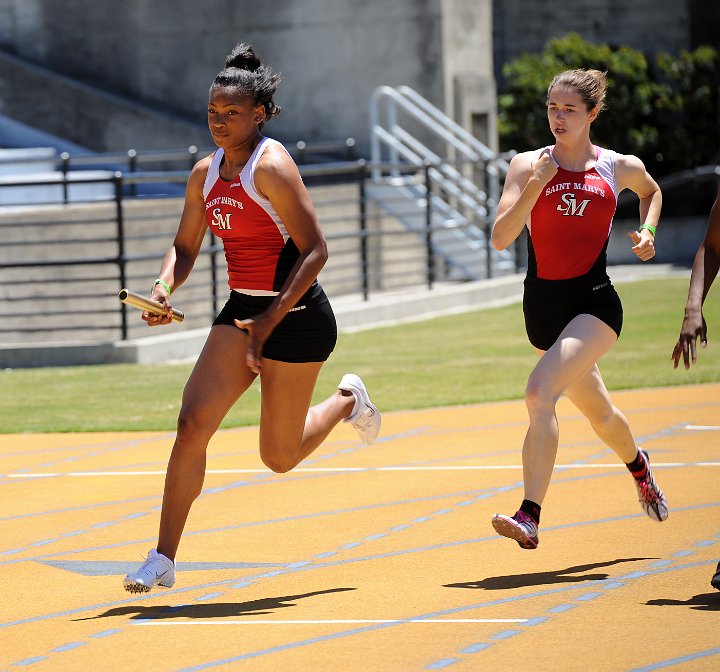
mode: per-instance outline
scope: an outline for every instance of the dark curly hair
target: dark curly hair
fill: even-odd
[[[281,79],[280,75],[272,71],[270,67],[262,64],[251,45],[246,43],[238,43],[225,60],[225,67],[215,77],[210,88],[210,93],[219,88],[237,89],[238,94],[250,97],[258,105],[262,104],[265,109],[265,122],[280,114],[281,108],[273,102],[273,96]]]

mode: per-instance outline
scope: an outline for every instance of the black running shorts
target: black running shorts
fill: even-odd
[[[523,309],[527,334],[532,345],[537,348],[546,351],[553,345],[569,322],[580,314],[589,314],[595,316],[614,330],[619,338],[623,321],[623,311],[621,301],[609,278],[598,274],[592,274],[564,280],[546,280],[527,275],[524,282]]]
[[[313,362],[326,361],[336,345],[337,329],[335,317],[330,303],[321,286],[316,282],[275,328],[263,346],[262,358],[292,363]],[[259,314],[265,310],[273,300],[272,296],[253,296],[232,291],[227,302],[212,325],[228,325],[236,327],[234,319],[243,320]]]

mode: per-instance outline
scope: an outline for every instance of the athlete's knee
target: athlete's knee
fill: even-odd
[[[260,456],[264,464],[271,470],[276,473],[286,473],[290,471],[297,465],[298,461],[291,455],[285,451],[272,449],[265,447],[261,447],[260,452]]]
[[[555,396],[548,390],[547,386],[536,380],[531,376],[527,384],[524,397],[527,408],[531,414],[539,412],[548,411],[554,412],[555,404],[557,400]]]
[[[272,471],[279,474],[290,472],[296,465],[296,461],[284,459],[273,455],[261,455],[261,458],[264,464]]]
[[[208,416],[202,409],[192,404],[183,404],[179,413],[177,423],[177,438],[179,442],[186,443],[207,442],[214,432],[216,428],[214,424]]]

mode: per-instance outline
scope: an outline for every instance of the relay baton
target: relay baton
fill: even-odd
[[[145,310],[156,315],[165,315],[164,305],[159,302],[124,288],[119,292],[119,297],[122,302],[142,310]],[[172,321],[178,322],[182,322],[185,316],[182,311],[172,308]]]

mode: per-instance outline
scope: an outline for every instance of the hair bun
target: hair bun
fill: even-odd
[[[275,104],[272,99],[281,78],[279,74],[273,72],[271,68],[261,62],[251,45],[246,43],[239,43],[232,50],[230,54],[226,57],[224,69],[216,75],[210,88],[210,97],[217,88],[231,89],[231,95],[249,97],[255,105],[262,105],[265,110],[265,121],[269,120],[280,112],[280,107]],[[258,128],[262,128],[261,122]]]
[[[237,68],[251,71],[255,71],[261,66],[261,62],[255,53],[251,45],[246,43],[240,43],[234,47],[231,53],[226,57],[225,64],[225,68]]]

